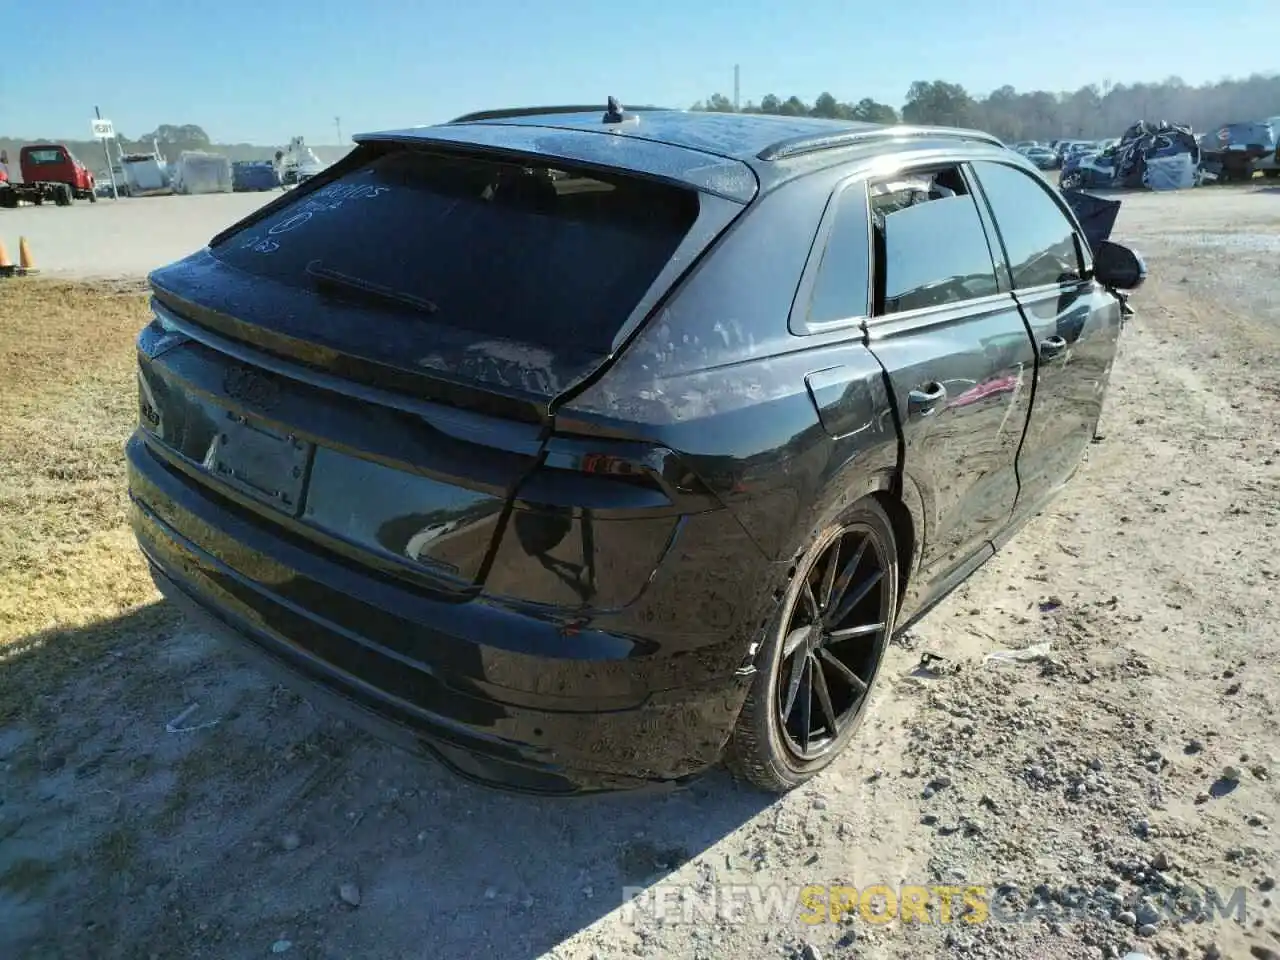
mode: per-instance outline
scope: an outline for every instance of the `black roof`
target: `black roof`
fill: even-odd
[[[800,152],[801,145],[842,145],[864,137],[898,134],[962,135],[999,144],[995,137],[975,131],[902,125],[892,126],[856,121],[762,114],[740,114],[685,111],[649,107],[626,109],[638,119],[634,128],[623,127],[621,131],[637,137],[742,160],[778,158]],[[601,108],[575,107],[522,108],[478,112],[456,119],[453,123],[481,122],[531,125],[608,132],[610,125],[603,123]]]
[[[779,161],[811,156],[837,148],[907,141],[926,142],[966,140],[1005,149],[998,139],[986,133],[950,128],[878,124],[807,117],[699,112],[652,108],[628,108],[625,123],[605,123],[603,103],[598,109],[583,106],[535,107],[479,111],[448,123],[356,136],[356,140],[438,141],[556,156],[658,173],[666,165],[672,178],[693,182],[688,172],[700,170],[700,188],[747,200],[745,183],[728,183],[726,178],[735,179],[731,167],[750,177],[747,167],[757,175],[752,180],[776,181],[784,171],[771,169]],[[718,168],[708,160],[713,157],[723,161]],[[586,132],[605,136],[582,138]],[[756,193],[754,182],[748,193]]]
[[[621,132],[628,135],[745,161],[750,160],[776,143],[802,137],[823,137],[838,133],[871,132],[881,128],[876,124],[797,117],[751,114],[710,113],[672,110],[642,110],[634,111],[638,121],[633,127],[621,126]],[[480,121],[490,123],[521,124],[607,132],[610,125],[602,124],[602,107],[589,112],[573,112],[539,113]]]

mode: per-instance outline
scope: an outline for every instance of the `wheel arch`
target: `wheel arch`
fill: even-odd
[[[828,512],[843,510],[850,504],[866,499],[873,499],[888,515],[894,537],[898,563],[898,593],[899,613],[909,585],[913,582],[923,545],[926,531],[926,516],[923,496],[914,482],[895,465],[886,464],[883,468],[863,475],[861,483],[847,489],[843,496],[827,496]],[[787,572],[789,578],[799,554],[793,551],[791,569]]]
[[[817,530],[806,547],[792,557],[786,572],[785,602],[778,607],[785,618],[777,622],[779,629],[752,651],[752,686],[726,747],[726,760],[734,773],[769,791],[786,792],[827,766],[845,747],[866,708],[868,689],[882,665],[893,633],[884,631],[885,622],[879,623],[870,661],[872,676],[859,672],[864,679],[861,696],[855,694],[853,720],[826,756],[803,754],[788,761],[781,758],[790,708],[777,708],[776,699],[787,655],[783,644],[791,623],[789,614],[803,606],[796,580],[802,564],[808,574],[833,544],[836,551],[829,562],[839,564],[843,524],[855,516],[871,529],[867,535],[884,547],[886,534],[894,539],[893,556],[883,557],[879,569],[886,572],[883,563],[897,561],[900,575],[904,556],[908,565],[916,544],[915,524],[908,506],[895,492],[895,471],[888,465],[883,469],[862,474],[859,482],[834,489],[816,512],[830,525]],[[891,594],[883,584],[878,603],[881,621],[893,622],[893,604],[902,605],[901,575]],[[840,727],[831,706],[831,695],[826,693],[827,731]],[[807,731],[802,742],[807,751],[809,740]],[[786,710],[781,718],[775,716],[776,709]],[[856,549],[861,558],[865,545]]]
[[[901,498],[888,489],[880,489],[872,492],[871,497],[877,501],[889,518],[893,530],[899,570],[897,589],[899,611],[906,594],[907,585],[912,573],[912,564],[919,555],[920,544],[916,533],[918,525],[910,510]]]

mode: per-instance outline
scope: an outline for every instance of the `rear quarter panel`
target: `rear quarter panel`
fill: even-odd
[[[804,177],[760,198],[717,243],[631,343],[608,374],[556,413],[557,430],[637,434],[674,449],[732,513],[767,559],[784,564],[802,550],[812,532],[829,522],[847,503],[875,490],[895,490],[899,459],[898,438],[881,367],[865,346],[860,328],[801,337],[788,331],[788,317],[823,214],[834,187],[849,171],[838,169]]]

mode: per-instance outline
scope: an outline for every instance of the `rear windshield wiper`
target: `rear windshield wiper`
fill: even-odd
[[[305,268],[306,274],[319,285],[332,287],[348,293],[353,293],[380,304],[407,307],[416,311],[431,314],[438,312],[438,305],[431,300],[395,290],[358,277],[351,276],[324,266],[320,259],[309,261]]]

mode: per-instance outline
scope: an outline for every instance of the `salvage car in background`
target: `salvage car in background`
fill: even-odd
[[[1088,145],[1086,141],[1067,139],[1057,141],[1053,146],[1053,150],[1056,158],[1055,168],[1060,168],[1071,154],[1080,152],[1084,147]]]
[[[515,790],[563,794],[685,780],[725,757],[737,772],[765,790],[787,791],[829,765],[855,734],[889,642],[985,562],[1072,477],[1095,432],[1122,327],[1118,291],[1141,284],[1142,260],[1099,234],[1087,238],[1065,199],[1025,159],[982,132],[766,116],[624,110],[612,99],[604,113],[588,107],[484,111],[446,124],[362,136],[348,157],[215,236],[208,247],[152,274],[153,319],[138,337],[139,425],[127,448],[132,523],[159,589],[312,696],[405,747],[429,751],[466,777]]]
[[[114,182],[115,195],[121,197],[129,197],[130,193],[124,169],[120,164],[116,163],[111,166],[109,170],[101,170],[95,174],[95,193],[100,198],[113,198],[113,178]]]
[[[232,175],[233,191],[240,192],[266,191],[277,189],[281,184],[276,166],[269,160],[260,161],[254,160],[245,160],[232,163]]]
[[[1080,152],[1064,159],[1059,175],[1058,184],[1061,189],[1106,188],[1114,186],[1115,176],[1115,159],[1114,150],[1095,152]]]
[[[1271,126],[1276,143],[1276,147],[1272,152],[1261,157],[1255,164],[1255,170],[1261,172],[1268,178],[1280,177],[1280,116],[1268,118],[1267,123]]]
[[[1067,158],[1084,154],[1097,153],[1102,152],[1098,144],[1092,141],[1074,141],[1063,152],[1062,157]]]
[[[1040,170],[1049,170],[1054,169],[1058,162],[1056,152],[1046,147],[1033,147],[1023,151],[1023,155]]]
[[[1255,163],[1265,157],[1274,155],[1277,148],[1275,132],[1270,121],[1258,121],[1229,123],[1202,136],[1199,142],[1202,156],[1201,163],[1204,169],[1224,182],[1252,179]]]
[[[1099,189],[1144,187],[1157,190],[1193,187],[1199,180],[1200,149],[1190,128],[1180,124],[1138,122],[1131,126],[1118,141],[1100,152],[1086,151],[1067,157],[1058,180],[1063,189],[1091,188]]]

